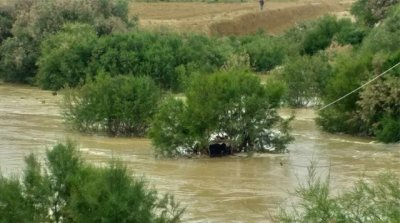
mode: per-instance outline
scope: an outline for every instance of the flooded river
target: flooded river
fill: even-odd
[[[289,202],[289,191],[293,190],[306,173],[306,168],[312,159],[318,161],[318,170],[325,174],[330,170],[333,189],[346,188],[362,176],[371,177],[382,171],[389,170],[396,171],[400,170],[400,144],[388,145],[377,143],[369,139],[323,133],[315,125],[313,120],[315,116],[312,110],[294,110],[296,118],[293,123],[293,133],[296,139],[289,147],[290,153],[281,155],[262,154],[251,157],[242,157],[236,156],[220,158],[165,160],[155,159],[149,140],[132,138],[111,138],[100,136],[86,136],[67,131],[63,124],[59,109],[60,95],[54,96],[49,92],[30,87],[0,84],[0,169],[5,174],[17,173],[24,168],[23,157],[32,151],[42,157],[47,148],[70,137],[78,141],[85,158],[91,162],[105,162],[112,157],[120,158],[132,170],[134,175],[143,176],[159,191],[172,193],[187,209],[184,219],[189,222],[272,222],[270,215],[276,214],[278,205],[284,202]],[[292,110],[282,110],[282,115],[289,115]]]

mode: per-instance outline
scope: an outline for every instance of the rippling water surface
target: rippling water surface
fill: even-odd
[[[322,175],[331,172],[332,186],[335,190],[348,187],[360,177],[372,177],[383,170],[400,171],[400,144],[387,145],[375,142],[368,138],[361,138],[323,133],[314,124],[314,111],[306,109],[296,110],[283,109],[280,114],[288,116],[294,111],[296,118],[292,124],[295,141],[289,147],[290,153],[281,155],[262,154],[249,157],[236,156],[219,158],[165,160],[155,159],[149,140],[138,138],[110,138],[102,136],[88,136],[70,132],[64,127],[59,107],[61,95],[53,96],[50,92],[31,87],[0,84],[0,167],[3,174],[19,173],[24,167],[23,157],[33,151],[42,158],[47,148],[70,137],[78,141],[85,158],[91,162],[107,162],[112,156],[122,160],[132,171],[134,175],[143,176],[159,191],[172,193],[187,208],[185,220],[191,222],[271,222],[271,216],[277,212],[278,205],[284,202],[290,203],[289,194],[304,177],[311,159],[318,162],[318,169]]]

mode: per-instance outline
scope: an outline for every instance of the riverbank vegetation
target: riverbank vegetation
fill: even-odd
[[[362,179],[357,182],[351,189],[338,191],[339,195],[333,195],[330,186],[330,181],[329,176],[325,179],[318,178],[315,163],[308,168],[308,176],[306,182],[301,184],[294,193],[298,199],[297,203],[288,204],[282,209],[277,221],[286,223],[307,222],[353,222],[374,223],[399,222],[400,216],[400,179],[393,173],[382,173],[372,181]]]
[[[25,158],[26,165],[22,177],[6,177],[0,174],[0,222],[7,222],[139,222],[146,222],[173,223],[179,222],[184,211],[171,195],[160,196],[155,190],[150,188],[143,179],[132,178],[128,170],[119,161],[112,161],[104,167],[98,167],[84,162],[75,145],[70,142],[59,144],[47,151],[45,166],[33,153]]]
[[[88,93],[97,89],[94,85],[102,79],[112,82],[110,86],[121,82],[122,76],[140,78],[146,76],[154,82],[158,89],[152,89],[160,94],[179,93],[190,93],[197,85],[189,84],[195,80],[209,84],[207,78],[195,78],[199,76],[225,73],[224,68],[235,58],[248,57],[247,71],[271,75],[269,81],[284,84],[286,91],[278,97],[280,102],[273,109],[285,104],[292,107],[317,106],[327,104],[353,90],[398,62],[400,58],[398,22],[400,14],[398,1],[358,0],[351,9],[356,21],[328,16],[301,24],[275,37],[262,32],[247,36],[213,37],[196,34],[179,34],[163,30],[151,32],[140,30],[136,25],[137,18],[128,15],[129,0],[99,1],[39,1],[19,0],[9,7],[1,6],[0,21],[5,28],[1,30],[0,75],[5,81],[18,82],[28,82],[55,91],[65,88],[75,88],[79,93],[70,93],[70,110],[65,111],[67,120],[80,130],[90,132],[102,131],[114,135],[145,135],[152,120],[153,114],[167,108],[159,108],[154,97],[149,97],[145,104],[156,103],[149,112],[142,115],[122,114],[135,110],[123,108],[118,111],[110,109],[107,116],[102,108],[107,100],[91,100],[91,105],[99,109],[79,108],[94,114],[77,115],[78,102],[83,102],[85,97],[100,97],[101,93]],[[319,112],[318,123],[325,131],[358,135],[377,136],[382,142],[396,142],[400,140],[398,132],[400,112],[398,88],[400,70],[397,68],[385,76],[339,102]],[[117,87],[115,91],[104,91],[104,98],[122,97],[127,100],[134,100],[124,90]],[[267,91],[274,92],[277,87],[267,83]],[[176,110],[186,109],[191,98]],[[235,79],[235,72],[231,71],[228,79]],[[127,106],[134,106],[129,102],[119,101]],[[122,117],[111,117],[111,111]],[[217,100],[219,96],[213,95],[210,101]],[[222,84],[218,88],[230,90]],[[113,100],[112,107],[119,103]],[[216,102],[213,109],[219,110]],[[145,119],[138,122],[137,117]],[[222,91],[218,94],[230,94]],[[267,102],[267,97],[260,95]],[[193,120],[200,123],[204,120]]]

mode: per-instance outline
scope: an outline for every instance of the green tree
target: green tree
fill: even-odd
[[[113,32],[122,32],[133,26],[136,20],[128,17],[128,6],[129,0],[113,0],[109,1],[99,0],[79,0],[73,1],[55,0],[51,1],[43,0],[34,1],[30,0],[20,0],[14,4],[16,9],[15,13],[17,16],[12,29],[13,38],[1,47],[0,56],[2,59],[0,66],[3,73],[3,77],[6,81],[21,82],[28,81],[35,77],[37,69],[36,63],[39,56],[40,44],[46,37],[59,31],[65,23],[74,22],[86,23],[95,27],[97,34],[101,35]]]
[[[328,83],[323,95],[322,99],[325,104],[327,104],[343,96],[357,88],[371,76],[370,68],[371,66],[371,54],[360,55],[355,53],[354,53],[340,55],[336,60],[336,62],[333,68],[333,75],[328,81]],[[323,129],[330,132],[341,132],[353,134],[365,134],[365,127],[359,119],[356,113],[357,106],[356,102],[360,99],[359,92],[355,92],[332,106],[319,112],[319,116],[317,119],[317,123],[322,126]]]
[[[175,156],[180,155],[180,152],[191,152],[191,150],[195,141],[189,133],[189,125],[187,117],[185,117],[187,109],[185,103],[182,99],[177,99],[171,96],[169,96],[162,102],[151,124],[151,128],[149,132],[149,135],[152,140],[152,143],[155,147],[157,154],[160,154],[166,157],[171,157]],[[180,148],[184,149],[184,151],[179,151]]]
[[[208,146],[213,135],[227,135],[234,151],[238,152],[243,149],[247,151],[266,151],[272,147],[277,152],[285,151],[286,145],[291,139],[287,131],[287,123],[277,115],[276,109],[280,104],[283,93],[283,86],[275,83],[264,86],[257,77],[244,70],[229,70],[215,73],[211,75],[198,75],[193,77],[185,93],[186,97],[185,103],[170,98],[161,108],[154,120],[150,132],[150,136],[159,152],[175,155],[184,151],[190,153],[197,152],[208,153]],[[274,127],[281,131],[273,131]]]
[[[158,85],[165,89],[180,90],[183,88],[181,81],[189,76],[193,71],[204,72],[211,72],[217,69],[223,65],[227,59],[230,51],[229,44],[225,41],[199,35],[181,35],[170,32],[142,32],[118,34],[100,38],[94,50],[89,68],[92,73],[100,71],[104,71],[113,75],[124,74],[146,75],[151,77]]]
[[[336,17],[330,16],[326,16],[316,21],[312,25],[310,29],[305,32],[304,38],[302,43],[303,47],[303,53],[310,55],[316,54],[319,50],[323,50],[328,47],[331,43],[335,34],[339,32],[340,28],[337,21]]]
[[[62,30],[56,34],[50,36],[42,42],[41,51],[41,55],[37,63],[39,67],[37,78],[39,86],[45,89],[57,90],[66,86],[71,87],[75,87],[86,79],[87,71],[87,67],[91,59],[92,52],[97,40],[96,32],[89,25],[83,24],[66,24]]]
[[[331,68],[325,55],[319,55],[309,56],[305,55],[303,56],[298,56],[287,60],[281,72],[282,77],[287,86],[286,100],[290,106],[298,107],[314,105],[318,102],[332,74]]]
[[[141,179],[132,178],[126,167],[117,161],[111,162],[108,166],[100,168],[84,163],[75,145],[71,141],[64,144],[58,144],[48,151],[45,168],[40,167],[36,157],[32,155],[26,158],[27,166],[24,172],[24,180],[20,181],[16,178],[7,178],[0,175],[0,222],[75,222],[79,223],[88,222],[140,222],[175,223],[179,222],[184,210],[176,203],[171,195],[159,196],[155,190],[149,188],[147,183]]]
[[[399,121],[400,113],[400,78],[393,75],[377,81],[374,83],[366,87],[360,94],[360,99],[357,103],[358,107],[357,112],[369,130],[368,134],[373,135],[377,135],[379,140],[386,142],[396,142],[400,141],[400,119]]]
[[[109,75],[101,74],[96,77],[94,81],[90,81],[80,88],[67,92],[64,98],[64,115],[66,120],[75,128],[84,132],[105,132],[110,135],[132,135],[141,136],[146,133],[151,119],[157,106],[160,96],[160,91],[153,81],[148,77],[119,76],[111,77]]]
[[[242,45],[239,49],[239,51],[242,51],[249,55],[250,59],[250,64],[253,69],[258,72],[263,72],[271,70],[282,63],[285,57],[286,50],[285,46],[285,42],[278,38],[273,37],[269,37],[262,35],[255,35],[253,36],[243,37],[245,38],[241,39]]]
[[[47,173],[43,173],[42,166],[35,155],[31,154],[25,158],[26,167],[23,173],[23,187],[24,201],[26,205],[24,210],[27,214],[26,217],[29,217],[29,222],[45,222],[49,221],[50,217],[48,213],[49,208],[51,203],[49,198],[51,197],[51,191],[50,187],[51,183]]]
[[[15,12],[13,7],[9,6],[0,6],[0,45],[7,38],[12,36],[11,30],[15,19]]]
[[[27,214],[27,209],[24,198],[22,193],[23,189],[20,183],[18,178],[14,177],[7,178],[4,176],[0,175],[0,222],[16,222],[27,223],[32,221]]]
[[[397,4],[400,2],[397,0],[358,0],[352,5],[351,12],[357,19],[357,20],[366,25],[371,27],[375,24],[384,19],[392,6]]]
[[[378,136],[378,139],[385,142],[397,142],[399,137],[397,133],[399,128],[398,119],[399,114],[396,108],[399,108],[398,95],[398,83],[399,69],[397,68],[378,80],[338,102],[320,112],[317,121],[325,130],[333,132],[341,132],[360,135]],[[333,74],[329,81],[322,97],[325,104],[329,103],[343,96],[357,88],[370,79],[375,77],[396,64],[400,61],[400,47],[392,42],[399,42],[399,32],[400,6],[393,6],[393,8],[379,24],[372,29],[364,39],[360,47],[355,48],[349,53],[338,56],[333,64]]]

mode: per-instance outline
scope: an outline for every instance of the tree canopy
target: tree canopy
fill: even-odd
[[[283,86],[276,83],[262,85],[257,77],[245,70],[227,70],[208,75],[198,75],[193,77],[185,92],[186,100],[170,98],[163,103],[155,117],[150,132],[150,136],[158,152],[164,155],[171,156],[178,155],[183,152],[188,153],[194,153],[199,152],[207,154],[211,139],[216,136],[226,137],[233,150],[237,152],[242,150],[249,151],[264,151],[273,150],[277,152],[285,151],[286,145],[291,139],[287,131],[287,123],[278,115],[276,110],[280,104],[283,93]]]

